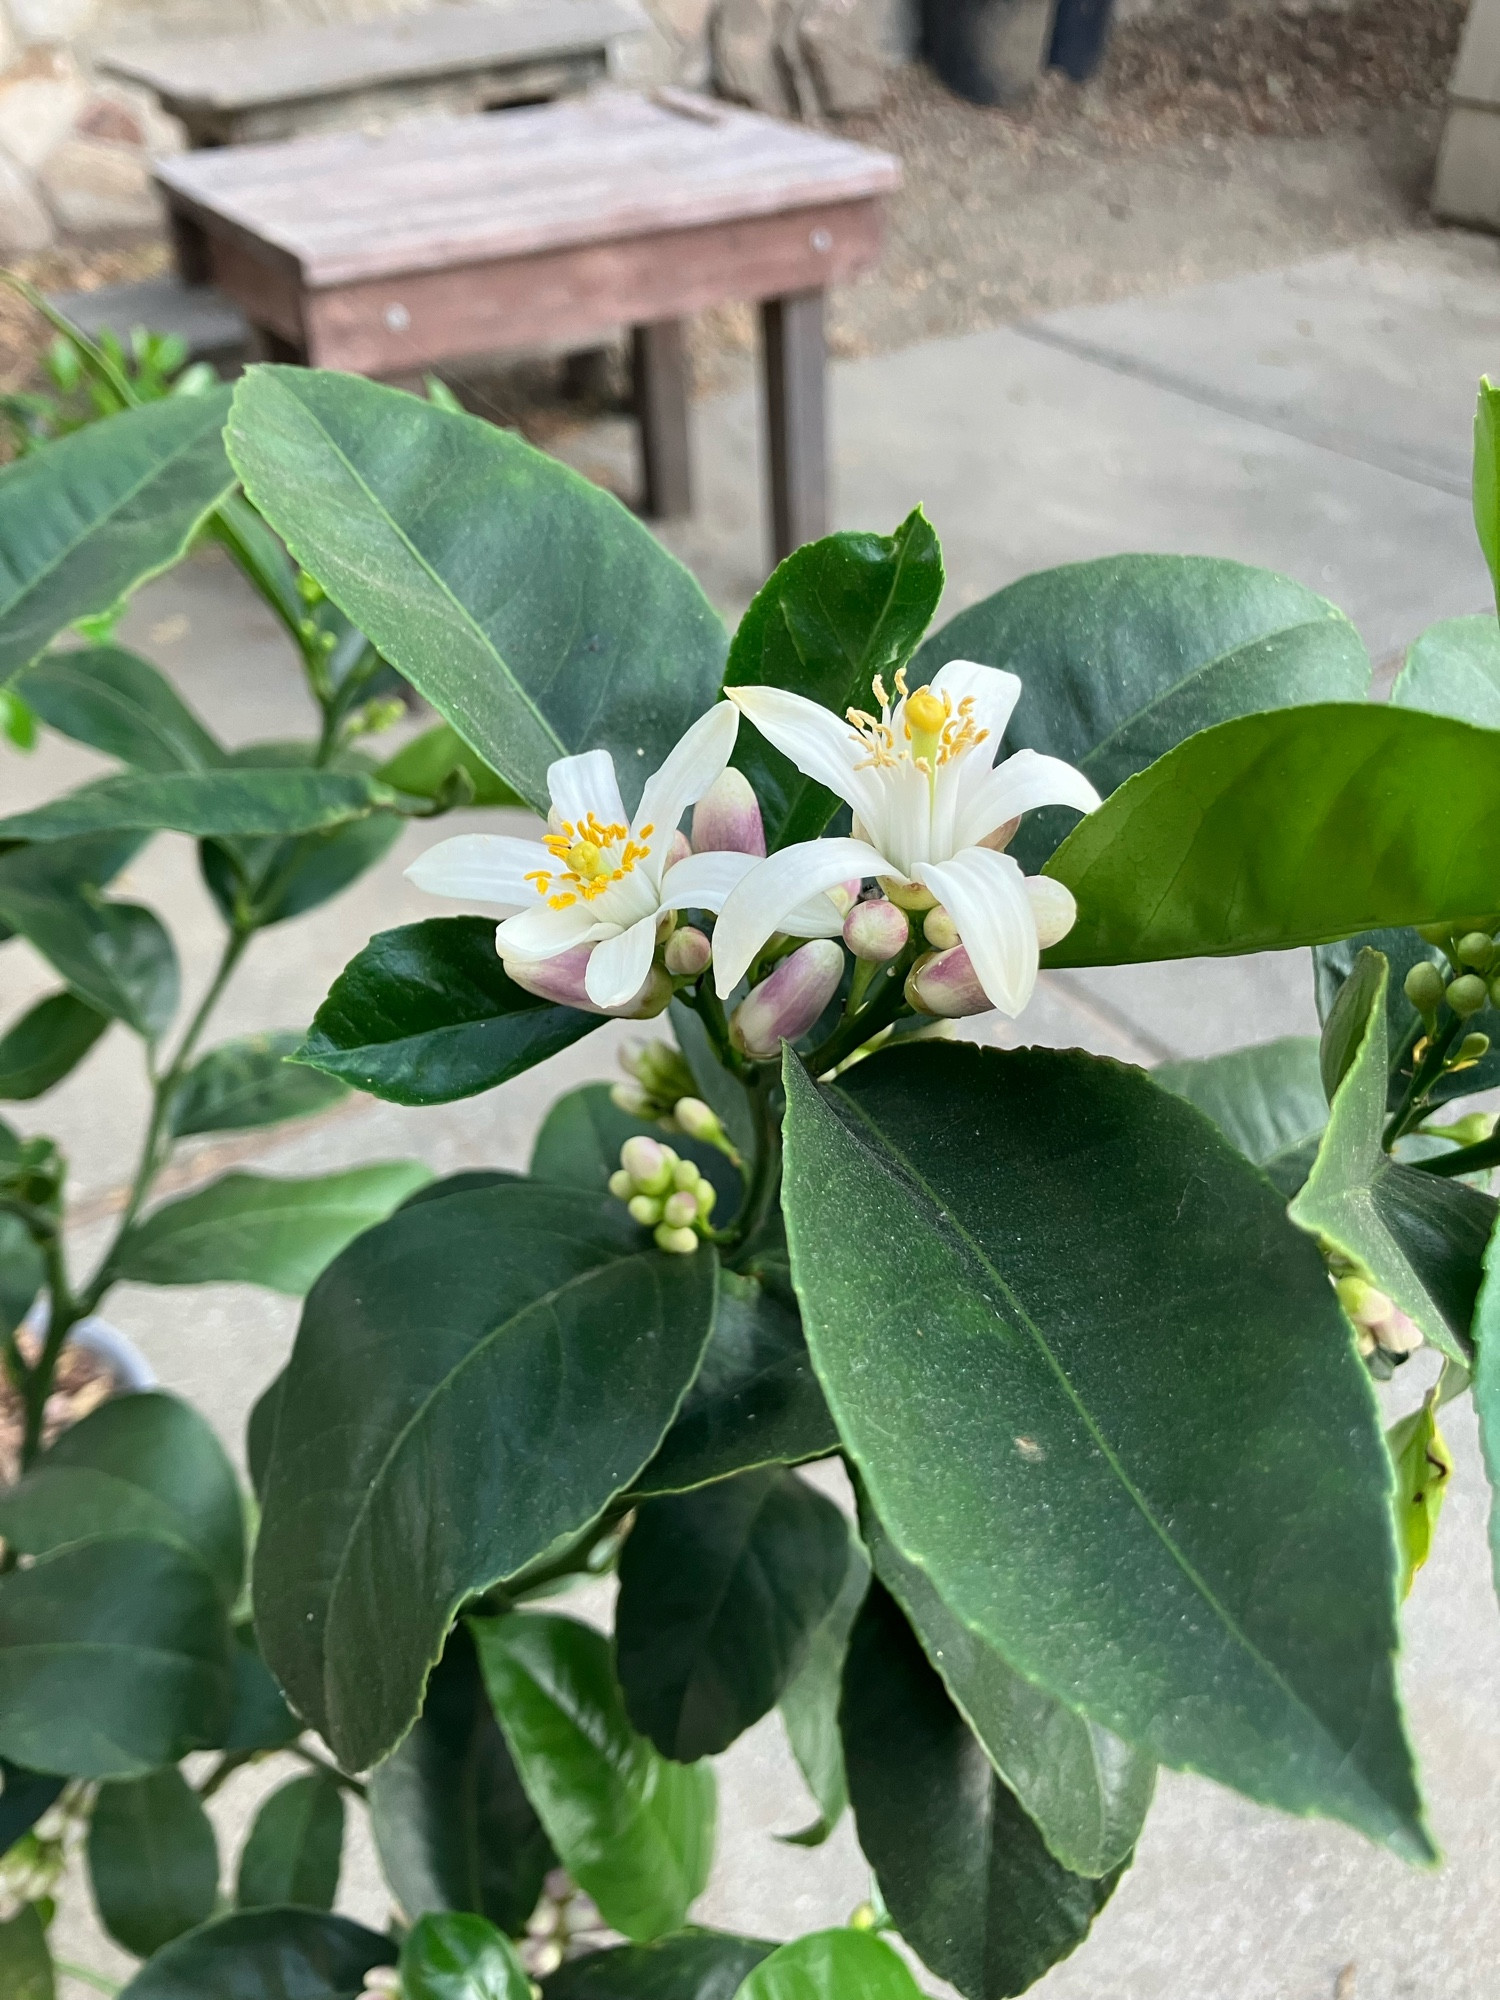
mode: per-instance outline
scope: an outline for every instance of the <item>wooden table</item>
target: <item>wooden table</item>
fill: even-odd
[[[498,115],[408,124],[378,138],[348,135],[182,155],[158,165],[184,279],[215,283],[245,311],[265,356],[378,375],[407,375],[449,360],[552,344],[584,347],[630,325],[649,514],[678,515],[690,507],[687,373],[682,318],[725,300],[754,300],[762,304],[772,535],[776,558],[828,530],[823,308],[825,288],[872,263],[880,248],[883,198],[899,181],[899,163],[882,153],[683,92],[643,94],[616,91]]]
[[[472,113],[575,93],[605,77],[613,44],[650,26],[637,0],[508,0],[507,6],[448,6],[383,20],[165,41],[108,50],[95,59],[100,69],[152,91],[170,113],[182,120],[195,147],[269,141],[320,130],[360,128],[416,112]]]

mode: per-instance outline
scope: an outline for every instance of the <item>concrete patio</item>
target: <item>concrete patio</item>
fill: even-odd
[[[1476,377],[1500,364],[1500,250],[1486,239],[1429,234],[1169,296],[1068,313],[834,368],[837,523],[886,530],[921,500],[945,543],[951,613],[1030,569],[1130,548],[1230,555],[1286,571],[1348,609],[1386,678],[1425,625],[1491,604],[1467,503],[1469,429]],[[1405,1685],[1445,1866],[1430,1875],[1409,1870],[1337,1827],[1277,1818],[1193,1778],[1165,1775],[1136,1862],[1086,1948],[1036,1990],[1061,2000],[1492,2000],[1499,1957],[1500,1631],[1483,1538],[1487,1493],[1466,1405],[1449,1427],[1459,1466],[1434,1557],[1410,1600]],[[1049,976],[1008,1040],[1080,1045],[1142,1064],[1316,1029],[1308,961],[1297,955]],[[420,1113],[361,1100],[292,1133],[203,1143],[187,1165],[194,1178],[230,1161],[293,1174],[411,1153],[445,1172],[480,1164],[522,1166],[538,1121],[556,1093],[610,1071],[623,1031],[610,1027],[496,1096]],[[722,1759],[722,1852],[701,1919],[779,1937],[842,1918],[869,1887],[848,1823],[815,1855],[774,1842],[812,1815],[772,1717]],[[160,664],[230,742],[302,733],[311,719],[290,658],[270,618],[217,559],[202,558],[140,594],[123,635]],[[109,1313],[144,1349],[163,1380],[207,1410],[237,1452],[247,1409],[287,1352],[296,1318],[290,1303],[248,1288],[130,1289],[115,1292]],[[351,894],[259,940],[222,1009],[219,1034],[300,1024],[369,933],[434,911],[400,872],[435,835],[418,825]],[[762,577],[756,409],[748,390],[696,409],[700,514],[665,536],[733,615]],[[133,1043],[114,1030],[62,1090],[15,1121],[57,1135],[72,1159],[79,1245],[98,1242],[127,1175],[144,1098]],[[172,920],[190,990],[205,980],[217,926],[186,840],[158,839],[125,881]],[[53,738],[29,759],[0,744],[0,799],[16,810],[94,774],[100,760]],[[570,460],[623,490],[635,484],[628,427],[606,422],[569,440]],[[57,1938],[64,1956],[124,1975],[129,1963],[91,1930],[76,1886]],[[386,1907],[362,1828],[348,1848],[342,1906],[379,1924]],[[18,948],[6,957],[5,1016],[54,983]],[[230,1853],[251,1798],[279,1775],[270,1767],[228,1788],[220,1816]]]

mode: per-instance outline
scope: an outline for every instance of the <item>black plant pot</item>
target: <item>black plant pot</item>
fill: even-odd
[[[923,51],[942,81],[957,93],[978,104],[1005,105],[1021,102],[1034,88],[1047,57],[1052,31],[1053,0],[923,0]]]

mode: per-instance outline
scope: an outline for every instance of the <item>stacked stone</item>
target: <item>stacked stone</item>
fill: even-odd
[[[665,65],[675,80],[775,114],[804,117],[878,109],[893,69],[914,55],[919,29],[919,0],[644,0],[664,45]]]

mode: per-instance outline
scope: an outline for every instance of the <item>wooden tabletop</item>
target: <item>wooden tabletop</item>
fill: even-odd
[[[344,94],[395,83],[427,80],[539,58],[605,48],[619,36],[642,31],[649,24],[637,0],[510,0],[506,6],[462,5],[358,24],[277,28],[275,32],[160,41],[108,50],[96,59],[106,71],[146,86],[174,106],[224,112]]]
[[[607,90],[587,97],[489,115],[413,122],[374,138],[354,133],[184,154],[159,162],[157,176],[175,206],[276,256],[310,289],[479,262],[882,195],[899,184],[900,163],[884,153],[674,89],[645,94]]]

